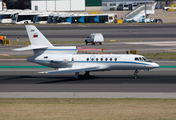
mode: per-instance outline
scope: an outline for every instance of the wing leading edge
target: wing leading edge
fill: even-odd
[[[29,45],[29,46],[15,49],[12,50],[15,51],[23,51],[27,50],[40,49],[48,48],[48,46],[44,46],[36,45]]]
[[[98,66],[96,67],[82,68],[67,68],[56,70],[51,71],[39,72],[40,73],[44,73],[53,74],[66,73],[71,73],[80,72],[93,71],[100,70],[100,67]]]

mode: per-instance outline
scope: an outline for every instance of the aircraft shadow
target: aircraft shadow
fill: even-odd
[[[140,84],[176,84],[176,82],[175,75],[158,76],[154,75],[143,75],[139,76],[136,80],[132,75],[123,76],[125,75],[116,76],[116,75],[107,76],[109,75],[93,76],[85,77],[84,75],[80,75],[79,78],[75,78],[72,76],[66,76],[68,77],[62,76],[44,76],[40,75],[42,76],[1,76],[0,80],[0,84],[137,84],[135,83]]]

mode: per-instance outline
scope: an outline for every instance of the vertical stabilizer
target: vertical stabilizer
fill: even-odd
[[[29,39],[31,43],[31,45],[35,45],[46,46],[50,47],[50,48],[54,46],[45,38],[45,36],[33,25],[27,25],[25,26],[26,28]]]

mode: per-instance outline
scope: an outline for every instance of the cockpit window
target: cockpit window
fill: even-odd
[[[143,61],[141,57],[138,58],[140,59],[138,60]]]
[[[137,57],[135,57],[135,60],[139,61],[139,58]]]
[[[144,57],[141,58],[145,61],[148,61],[148,59]]]

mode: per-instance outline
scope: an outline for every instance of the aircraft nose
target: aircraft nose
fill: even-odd
[[[160,65],[156,63],[152,66],[154,66],[154,68],[158,68],[159,66]]]

